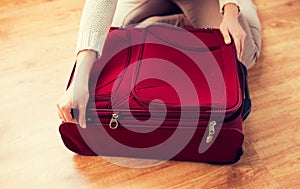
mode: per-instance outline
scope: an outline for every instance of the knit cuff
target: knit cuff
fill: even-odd
[[[239,0],[219,0],[220,4],[220,11],[223,15],[224,11],[224,6],[229,3],[232,3],[239,7],[240,7],[240,5]]]
[[[80,51],[85,50],[93,50],[99,53],[97,54],[100,55],[101,55],[104,44],[106,37],[106,35],[102,33],[104,32],[84,31],[79,31],[77,42],[76,51],[75,49],[76,56]]]

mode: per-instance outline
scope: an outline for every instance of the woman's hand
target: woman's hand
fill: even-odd
[[[84,128],[86,127],[85,115],[87,102],[89,97],[88,86],[75,84],[76,86],[72,83],[68,89],[60,98],[57,103],[58,113],[61,120],[68,122],[76,123],[76,120],[72,117],[71,110],[72,109],[78,109],[79,112],[78,121],[81,127]]]
[[[88,84],[90,71],[93,64],[96,59],[96,51],[87,50],[85,51],[81,51],[78,55],[77,59],[77,63],[73,81],[66,92],[60,98],[57,103],[58,112],[59,116],[63,121],[76,123],[76,120],[72,116],[71,109],[78,109],[79,112],[78,121],[81,127],[84,128],[86,127],[86,120],[85,116],[87,103],[88,102],[89,94]]]
[[[241,61],[242,56],[244,48],[244,42],[246,37],[246,33],[245,32],[238,21],[239,9],[236,5],[232,3],[229,3],[224,6],[224,13],[222,21],[220,25],[220,30],[224,38],[224,40],[226,44],[230,44],[231,40],[230,35],[233,39],[235,44],[237,54],[237,58]]]

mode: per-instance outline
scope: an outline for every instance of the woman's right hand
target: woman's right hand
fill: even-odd
[[[246,32],[245,32],[240,24],[238,19],[239,13],[239,7],[233,3],[229,3],[224,5],[224,13],[222,21],[220,25],[220,30],[224,38],[224,40],[226,44],[230,44],[231,40],[230,36],[232,36],[235,46],[237,54],[237,58],[241,61],[243,52],[244,50],[244,45],[246,36]]]
[[[59,118],[63,121],[69,122],[76,123],[76,120],[72,117],[71,110],[76,109],[79,111],[78,120],[79,125],[83,128],[86,128],[86,120],[85,116],[86,112],[86,108],[89,97],[89,93],[88,84],[90,71],[93,64],[96,59],[96,52],[91,50],[85,50],[87,51],[82,51],[78,54],[77,61],[76,69],[74,74],[74,78],[72,83],[64,94],[60,98],[57,103]]]

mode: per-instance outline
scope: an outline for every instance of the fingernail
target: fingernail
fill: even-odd
[[[79,125],[83,128],[86,128],[86,124],[84,123],[83,123]]]
[[[229,39],[225,39],[225,43],[228,44],[231,42]]]

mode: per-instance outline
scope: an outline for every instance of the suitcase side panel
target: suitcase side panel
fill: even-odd
[[[150,154],[151,150],[147,153],[138,153],[138,150],[133,150],[135,149],[150,148],[168,140],[171,135],[175,132],[176,128],[160,128],[155,131],[151,137],[149,137],[149,133],[144,134],[131,132],[124,127],[120,127],[115,130],[108,129],[108,125],[103,125],[106,132],[111,136],[112,140],[115,140],[123,145],[127,145],[133,149],[132,151],[128,151],[117,145],[108,141],[103,140],[104,137],[103,130],[99,130],[98,126],[92,126],[90,125],[88,129],[83,130],[73,123],[63,123],[60,127],[60,131],[63,141],[67,148],[76,153],[83,155],[117,156],[124,157],[148,158],[153,159],[164,159],[165,155],[165,149],[161,149],[161,151],[155,151]],[[233,163],[237,161],[240,155],[240,151],[244,137],[241,130],[241,119],[240,117],[230,122],[223,124],[221,128],[216,132],[220,132],[212,144],[204,153],[199,153],[200,144],[203,145],[209,145],[201,142],[207,135],[205,126],[197,127],[196,131],[186,146],[176,154],[174,154],[173,160],[188,161],[194,161],[214,163]],[[190,132],[188,128],[180,130],[180,133],[183,137]],[[230,127],[225,125],[230,123]],[[182,142],[179,139],[178,142]],[[174,145],[179,145],[175,143]]]

